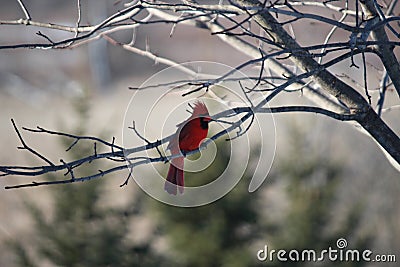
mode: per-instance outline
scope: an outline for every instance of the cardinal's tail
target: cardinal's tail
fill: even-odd
[[[181,194],[183,193],[184,189],[184,175],[183,168],[184,158],[182,157],[178,157],[180,158],[175,158],[171,160],[171,162],[167,176],[167,180],[166,180],[164,188],[169,194],[173,194],[176,195],[178,189]]]

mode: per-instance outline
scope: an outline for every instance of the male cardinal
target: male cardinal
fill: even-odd
[[[184,157],[185,153],[198,149],[202,140],[207,137],[208,129],[208,124],[211,120],[206,106],[203,102],[197,101],[194,105],[192,114],[186,121],[180,124],[177,131],[171,139],[167,148],[171,151],[172,155],[181,154],[182,152],[182,157],[172,158],[164,188],[167,193],[177,195],[177,188],[181,194],[184,190],[184,173],[183,169],[184,165]]]

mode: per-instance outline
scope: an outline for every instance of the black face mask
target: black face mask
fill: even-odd
[[[202,129],[208,129],[208,125],[209,121],[203,117],[201,117],[200,120],[200,125]]]

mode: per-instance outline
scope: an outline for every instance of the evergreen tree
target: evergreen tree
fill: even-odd
[[[205,206],[190,208],[175,207],[153,202],[152,206],[161,232],[167,239],[170,247],[168,255],[175,261],[173,266],[209,267],[218,266],[250,266],[256,264],[256,256],[250,248],[258,236],[260,213],[257,209],[258,192],[249,195],[248,188],[250,169],[236,186],[236,187],[223,198]],[[210,177],[216,177],[225,170],[230,158],[230,154],[226,147],[226,142],[218,142],[217,146],[218,152],[214,162],[204,171],[197,173],[185,173],[185,183],[189,186],[210,183]]]
[[[288,251],[292,249],[312,249],[318,252],[329,247],[336,248],[336,241],[340,238],[347,238],[352,247],[361,251],[367,248],[371,237],[354,237],[362,215],[362,205],[355,205],[349,214],[342,214],[344,223],[337,229],[332,229],[332,220],[337,206],[339,185],[342,181],[342,168],[339,163],[330,161],[312,152],[306,141],[305,137],[298,128],[292,128],[289,143],[290,151],[281,158],[279,166],[275,167],[275,174],[266,181],[265,187],[273,186],[272,180],[284,184],[282,192],[285,203],[275,203],[280,213],[275,219],[271,217],[270,205],[260,205],[263,193],[262,189],[250,194],[247,190],[252,173],[249,169],[243,178],[234,189],[223,198],[211,204],[196,208],[177,208],[153,202],[153,209],[157,215],[156,220],[162,233],[167,239],[170,247],[169,255],[175,262],[173,266],[193,266],[197,267],[220,266],[309,266],[321,264],[307,261],[299,262],[278,262],[275,257],[275,262],[258,262],[256,253],[259,248],[255,248],[256,244],[268,242],[269,249],[284,249]],[[229,155],[224,147],[224,143],[218,143],[218,154],[213,164],[206,170],[200,173],[186,173],[185,182],[189,185],[197,185],[209,182],[207,177],[213,177],[224,170],[229,160]],[[365,261],[333,262],[325,261],[322,266],[365,266]]]
[[[50,262],[51,265],[75,267],[82,266],[160,266],[166,260],[154,251],[151,245],[151,238],[143,243],[138,244],[128,238],[130,227],[135,218],[144,215],[141,206],[143,194],[135,194],[129,205],[121,208],[105,207],[101,205],[105,183],[101,178],[90,182],[52,187],[50,191],[52,198],[52,212],[43,210],[29,200],[25,201],[28,210],[34,222],[35,239],[28,243],[17,240],[10,241],[10,245],[15,255],[17,264],[24,267],[29,266],[41,266],[43,262]],[[77,106],[78,114],[80,119],[77,129],[76,134],[80,135],[84,134],[89,109],[87,99],[82,99]],[[78,142],[71,151],[74,156],[79,157],[93,153],[93,144],[83,143]],[[96,164],[92,163],[85,168],[85,172],[89,173],[100,168]],[[65,148],[70,145],[71,140],[63,140]],[[58,177],[48,174],[47,179],[52,180]],[[85,173],[77,173],[74,175],[85,175]],[[27,249],[28,245],[33,249]]]
[[[334,216],[339,215],[334,211],[337,207],[339,185],[343,180],[342,168],[339,163],[330,161],[328,157],[321,156],[313,152],[313,147],[307,142],[307,138],[298,127],[291,125],[288,143],[289,151],[279,161],[274,179],[284,187],[283,193],[287,202],[287,208],[282,208],[283,215],[278,221],[267,219],[265,224],[267,240],[272,243],[271,249],[284,249],[288,251],[295,249],[299,251],[310,249],[314,250],[318,253],[329,247],[336,249],[336,241],[340,238],[344,238],[351,243],[351,247],[361,251],[369,247],[371,236],[356,237],[355,234],[362,218],[362,205],[355,204],[348,214],[340,214],[343,218],[344,223],[337,229],[332,229]],[[323,266],[365,266],[366,262],[349,261],[331,262],[326,257]],[[312,266],[314,262],[294,262],[289,260],[285,262],[277,261],[275,256],[275,262],[270,263],[270,266]]]

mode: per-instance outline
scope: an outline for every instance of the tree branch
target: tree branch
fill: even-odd
[[[375,47],[382,62],[383,63],[388,74],[391,79],[399,97],[400,97],[400,66],[396,57],[393,51],[395,46],[389,45],[381,45],[377,44]],[[380,19],[378,12],[376,8],[373,0],[360,0],[360,1],[367,16],[367,20],[372,20],[379,21]],[[375,27],[372,31],[372,39],[377,41],[377,40],[388,43],[389,39],[385,31],[385,24],[380,27]]]
[[[54,165],[42,155],[30,147],[23,139],[21,134],[12,120],[17,135],[23,145],[24,149],[46,161],[50,165],[36,166],[0,166],[0,176],[27,176],[25,177],[39,176],[50,173],[66,171],[65,175],[70,174],[70,179],[51,181],[35,181],[14,185],[6,186],[5,189],[11,189],[29,187],[35,187],[45,185],[65,184],[88,181],[94,179],[100,178],[108,174],[127,169],[131,172],[136,167],[145,164],[163,162],[182,156],[179,154],[166,157],[160,154],[158,147],[169,141],[173,135],[168,136],[154,142],[145,139],[146,145],[130,148],[124,148],[114,144],[114,137],[112,143],[106,141],[96,137],[88,136],[77,136],[72,134],[48,130],[38,126],[38,130],[22,127],[24,131],[35,133],[61,136],[72,139],[79,140],[96,141],[109,148],[111,152],[95,153],[86,157],[68,162],[61,160],[61,164]],[[317,107],[303,106],[286,106],[284,107],[260,108],[254,109],[251,107],[240,107],[226,110],[212,116],[212,120],[221,122],[220,118],[232,118],[233,115],[245,114],[242,118],[231,123],[229,127],[215,134],[198,149],[187,153],[187,155],[194,154],[203,149],[211,142],[238,128],[246,121],[250,114],[257,113],[277,113],[300,112],[312,113],[324,115],[337,120],[344,121],[353,121],[358,119],[357,114],[340,114]],[[85,163],[90,163],[101,159],[112,161],[119,158],[118,162],[125,163],[87,176],[77,177],[73,174],[75,169],[81,167]],[[159,157],[127,157],[139,152],[154,149],[158,151]],[[116,147],[119,151],[113,151]],[[142,136],[138,137],[143,140]]]
[[[31,20],[31,17],[29,13],[22,0],[17,0],[17,1],[24,13],[25,17],[27,20]]]
[[[361,95],[355,90],[333,75],[325,69],[317,72],[313,75],[316,81],[320,84],[322,89],[326,91],[347,105],[350,109],[351,113],[362,114],[357,121],[360,125],[368,131],[371,135],[396,161],[400,163],[400,139],[376,114]],[[297,50],[301,49],[300,45],[294,40],[290,36],[267,10],[260,12],[254,16],[255,20],[264,30],[270,34],[283,46],[290,49]],[[306,55],[309,53],[305,49],[304,56],[292,55],[291,60],[302,69],[307,72],[317,69],[321,67],[312,57]],[[252,13],[251,7],[261,7],[261,3],[257,0],[236,0],[235,2],[247,9]]]

